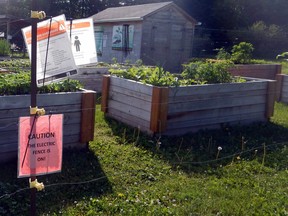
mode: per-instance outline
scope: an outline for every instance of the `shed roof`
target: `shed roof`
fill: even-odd
[[[94,22],[97,23],[109,22],[130,21],[140,21],[144,19],[145,17],[150,15],[160,10],[170,6],[176,7],[184,16],[192,22],[196,22],[195,20],[184,11],[175,4],[172,2],[163,2],[161,3],[154,3],[138,5],[129,6],[115,7],[108,8],[92,16]]]

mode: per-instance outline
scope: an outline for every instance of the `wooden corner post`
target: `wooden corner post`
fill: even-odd
[[[87,91],[82,94],[81,117],[81,131],[80,142],[82,143],[86,143],[90,141],[93,141],[94,137],[95,117],[96,94],[96,92],[92,91]]]
[[[277,74],[276,77],[277,82],[276,87],[276,101],[279,102],[281,101],[282,93],[282,89],[283,85],[284,75],[282,74]]]
[[[152,98],[151,112],[150,123],[150,130],[154,133],[160,133],[166,130],[167,125],[168,105],[169,88],[165,87],[153,87]]]
[[[274,80],[269,80],[267,84],[267,88],[266,105],[266,118],[268,119],[273,116],[274,112],[274,107],[276,96],[276,86],[277,82]]]
[[[108,111],[108,100],[109,94],[110,80],[110,76],[103,76],[102,89],[101,106],[101,111],[104,111],[102,112],[107,113]]]

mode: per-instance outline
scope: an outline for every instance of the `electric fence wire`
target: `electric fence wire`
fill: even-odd
[[[240,154],[242,154],[254,151],[262,148],[266,148],[278,145],[287,145],[287,142],[282,142],[284,143],[276,143],[268,145],[260,146],[244,151],[243,151],[226,156],[212,160],[202,161],[196,162],[190,161],[175,163],[169,163],[172,164],[187,164],[196,165],[207,164],[217,162],[228,159],[228,158],[232,158]],[[89,180],[79,182],[75,182],[57,183],[53,184],[45,185],[45,188],[61,186],[70,185],[79,185],[92,183],[109,177],[105,176],[102,176],[97,178]],[[19,193],[30,189],[31,188],[27,187],[18,190],[12,193],[5,194],[0,196],[0,200],[6,199],[11,197]],[[124,172],[123,172],[119,173],[117,174],[120,175],[124,174]]]

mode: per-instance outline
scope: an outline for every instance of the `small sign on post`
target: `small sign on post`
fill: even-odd
[[[63,135],[63,114],[59,114],[55,115],[38,116],[24,117],[20,117],[19,122],[18,164],[18,178],[27,177],[50,174],[51,173],[61,172],[62,164]]]

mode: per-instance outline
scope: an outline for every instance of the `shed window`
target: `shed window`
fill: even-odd
[[[95,41],[97,53],[98,56],[102,56],[103,52],[103,43],[104,27],[102,26],[96,26],[95,29]]]
[[[112,44],[112,48],[113,50],[130,51],[133,49],[134,29],[134,25],[123,24],[125,25],[121,25],[113,26]]]

